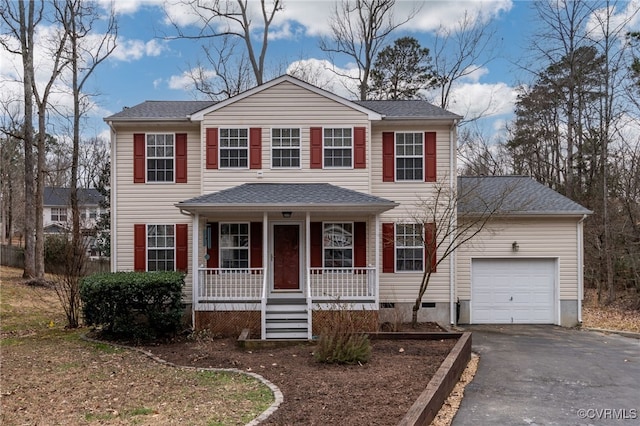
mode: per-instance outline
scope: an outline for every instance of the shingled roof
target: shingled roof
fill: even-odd
[[[495,213],[505,215],[578,215],[591,214],[591,211],[559,193],[527,176],[482,176],[476,177],[467,176],[458,178],[458,192],[459,196],[458,213],[469,214],[487,213],[487,209],[496,210]]]
[[[43,206],[70,206],[70,198],[71,190],[70,188],[50,187],[44,187],[44,197]],[[95,188],[78,188],[78,201],[80,206],[97,206],[102,198],[102,196]]]
[[[338,209],[347,210],[356,209],[369,212],[382,212],[393,208],[399,204],[386,199],[325,183],[292,184],[286,183],[247,183],[235,187],[189,199],[176,204],[179,208],[190,211],[205,208],[213,208],[252,209],[256,208],[277,210],[284,209],[295,211],[310,210],[333,210]]]
[[[428,119],[461,119],[462,117],[453,113],[422,100],[367,100],[365,101],[353,101],[357,104],[377,112],[387,118],[398,118],[413,119],[417,118]]]
[[[125,107],[122,111],[105,118],[105,121],[162,120],[182,120],[187,121],[190,115],[215,104],[215,101],[158,101],[148,100],[132,107]]]

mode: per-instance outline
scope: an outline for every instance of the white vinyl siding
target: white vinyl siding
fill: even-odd
[[[201,194],[200,143],[200,130],[198,124],[186,124],[169,125],[164,124],[151,127],[124,125],[118,129],[118,136],[115,154],[112,158],[115,166],[112,170],[112,178],[114,182],[112,189],[112,218],[117,225],[112,229],[113,247],[116,252],[115,267],[120,271],[134,270],[134,224],[155,223],[159,224],[174,223],[172,224],[185,223],[189,225],[189,235],[191,235],[191,217],[181,214],[174,204]],[[133,183],[133,133],[187,133],[187,151],[188,169],[187,184],[140,185]],[[191,278],[192,274],[191,259],[192,244],[189,239],[188,250],[189,267],[185,282],[185,300],[188,304],[191,300]]]
[[[346,128],[365,127],[368,141],[370,137],[370,124],[366,114],[288,82],[283,82],[265,90],[214,111],[206,115],[202,124],[201,139],[206,141],[206,128],[226,128],[238,126],[238,117],[242,117],[242,123],[251,128],[261,128],[262,144],[262,164],[267,166],[258,174],[256,170],[225,170],[207,169],[203,170],[202,193],[215,192],[248,182],[258,182],[262,183],[294,181],[300,183],[329,183],[365,193],[371,193],[369,170],[371,158],[367,152],[367,168],[359,169],[352,168],[312,169],[310,165],[310,131],[311,127],[330,128]],[[271,138],[273,128],[288,129],[300,129],[300,168],[287,168],[273,167]],[[205,156],[205,143],[202,148],[203,165]]]
[[[552,257],[558,259],[559,295],[560,300],[576,300],[578,295],[577,234],[576,228],[579,218],[573,217],[550,217],[546,218],[503,218],[497,219],[477,236],[458,250],[457,256],[456,285],[456,297],[462,300],[469,300],[471,296],[471,258],[548,258]],[[515,241],[519,245],[518,251],[514,252],[512,246]]]

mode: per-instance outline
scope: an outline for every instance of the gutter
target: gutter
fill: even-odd
[[[113,121],[108,121],[106,122],[110,129],[111,156],[110,173],[110,217],[111,221],[110,226],[110,235],[111,239],[110,246],[110,264],[111,272],[114,272],[118,270],[117,259],[115,252],[117,246],[117,204],[116,206],[117,185],[113,184],[117,181],[116,154],[116,138],[117,132],[113,126]]]
[[[584,268],[583,261],[584,263],[583,230],[583,221],[587,218],[587,214],[584,214],[581,219],[577,223],[577,252],[578,282],[578,305],[577,309],[578,319],[578,323],[582,325],[582,305],[584,294]]]
[[[455,135],[458,122],[458,119],[454,119],[451,125],[449,137],[450,139],[450,163],[449,168],[450,174],[449,178],[450,182],[450,188],[451,194],[455,194],[457,187],[457,172],[456,168],[457,162],[457,139]],[[456,281],[457,249],[451,255],[449,262],[449,282],[450,324],[455,327],[457,321],[457,311],[455,301],[456,285]],[[452,232],[449,237],[450,239],[450,244],[452,244],[455,237],[455,228],[457,221],[457,208],[450,220],[450,225]]]

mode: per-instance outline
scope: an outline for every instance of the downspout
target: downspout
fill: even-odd
[[[453,120],[450,130],[449,140],[450,146],[450,163],[449,167],[450,175],[450,194],[456,194],[457,184],[457,160],[456,162],[457,154],[456,127],[457,127],[458,120]],[[455,301],[456,270],[457,250],[451,254],[449,262],[449,271],[450,283],[449,287],[450,309],[450,324],[453,326],[457,325],[457,307]],[[451,216],[450,221],[450,228],[452,231],[449,236],[450,241],[450,245],[453,245],[455,237],[455,232],[457,224],[457,209]]]
[[[577,226],[577,263],[578,269],[578,305],[577,309],[578,317],[578,323],[582,325],[582,307],[584,288],[583,290],[584,272],[584,267],[583,263],[584,259],[583,246],[583,223],[587,216],[585,213],[582,218],[578,221]]]
[[[117,220],[116,197],[117,186],[113,183],[118,181],[116,173],[117,169],[115,166],[117,157],[116,146],[117,132],[113,126],[112,122],[108,120],[107,124],[110,129],[111,156],[110,173],[110,236],[111,240],[110,247],[110,268],[112,273],[118,270],[117,257],[115,254],[115,250],[117,246]]]

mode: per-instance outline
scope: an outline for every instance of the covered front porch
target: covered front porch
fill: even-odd
[[[181,202],[175,205],[193,216],[193,277],[192,288],[194,313],[215,312],[219,319],[222,312],[234,313],[243,312],[259,314],[261,339],[312,339],[314,312],[332,310],[378,310],[379,290],[380,213],[396,206],[393,202],[329,184],[246,184]]]

